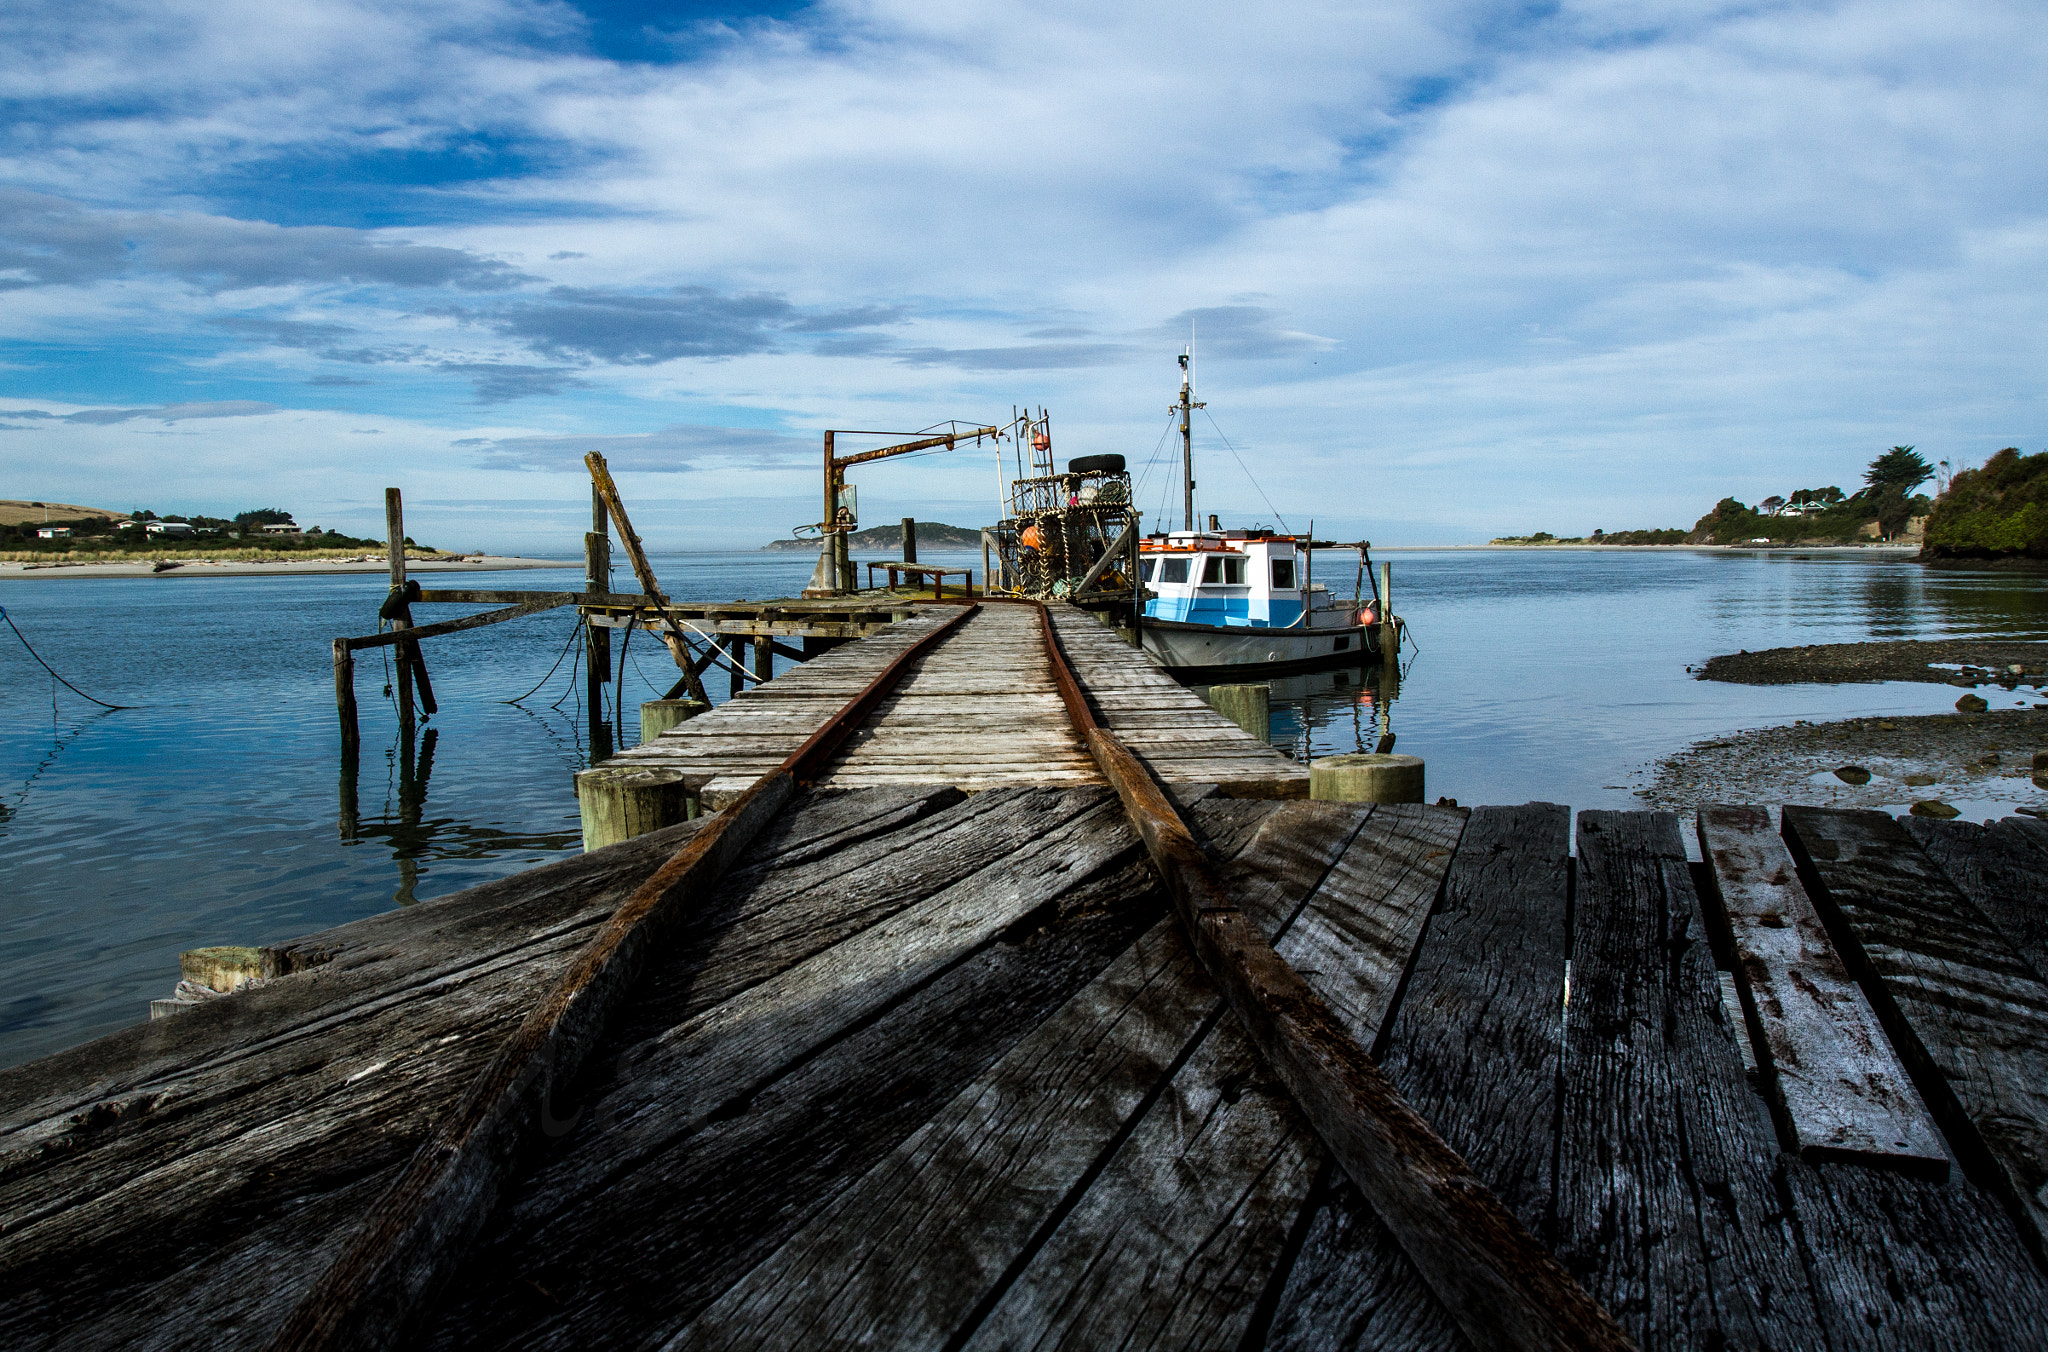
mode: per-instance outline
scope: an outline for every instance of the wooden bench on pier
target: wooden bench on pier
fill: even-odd
[[[875,569],[884,569],[888,588],[893,591],[900,585],[900,577],[906,575],[914,578],[929,578],[932,589],[932,600],[943,600],[943,586],[945,577],[957,575],[963,577],[962,594],[968,596],[974,595],[972,568],[948,567],[899,561],[868,561],[866,565],[868,582],[872,589]]]

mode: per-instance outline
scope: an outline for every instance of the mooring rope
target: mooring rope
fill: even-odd
[[[548,681],[559,667],[561,659],[567,656],[569,648],[582,633],[582,627],[580,622],[572,628],[561,653],[540,682],[519,697],[498,702],[515,705],[539,691]]]
[[[58,673],[37,653],[4,608],[0,606],[0,618],[4,620],[32,657],[56,680],[75,693],[93,703],[110,710],[136,709],[144,706],[126,706],[110,703],[92,696],[81,690]]]

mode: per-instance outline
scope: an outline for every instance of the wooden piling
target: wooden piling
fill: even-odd
[[[1390,690],[1398,680],[1399,638],[1399,624],[1393,609],[1391,591],[1391,565],[1382,561],[1381,574],[1380,603],[1381,607],[1380,640],[1381,660],[1390,677],[1382,688]]]
[[[1208,701],[1211,706],[1256,738],[1266,741],[1270,734],[1271,688],[1266,684],[1211,685],[1208,692]]]
[[[179,956],[180,976],[185,980],[218,992],[230,993],[249,981],[276,974],[266,970],[262,948],[246,946],[217,946],[184,951]]]
[[[587,718],[592,742],[598,741],[600,727],[605,723],[604,704],[604,687],[611,679],[610,630],[593,622],[593,617],[586,614],[584,624],[586,643],[585,661]],[[609,564],[609,537],[595,529],[585,535],[586,588],[595,594],[608,586]],[[594,518],[602,511],[602,501],[598,498]]]
[[[753,653],[753,673],[759,682],[767,682],[773,678],[773,640],[769,635],[759,634],[754,636],[752,643]]]
[[[387,486],[385,494],[387,545],[390,585],[394,592],[402,592],[406,582],[406,563],[401,489]],[[401,725],[410,728],[415,718],[408,645],[402,641],[394,645],[395,682]],[[394,617],[390,622],[395,631],[409,627],[409,621]]]
[[[901,518],[902,530],[902,558],[905,563],[917,563],[917,546],[915,526],[915,519],[911,517]]]
[[[1396,754],[1361,753],[1314,759],[1310,765],[1310,799],[1333,801],[1387,803],[1420,803],[1424,801],[1424,761],[1418,757]]]
[[[672,728],[709,710],[711,705],[698,700],[669,698],[644,702],[640,705],[640,741],[642,745],[650,743]]]
[[[585,852],[589,852],[683,821],[694,814],[690,811],[692,795],[682,769],[658,767],[645,769],[598,768],[579,773],[575,779]]]
[[[332,644],[336,704],[343,748],[345,752],[354,750],[360,743],[357,707],[354,691],[354,659],[346,640],[338,638]]]

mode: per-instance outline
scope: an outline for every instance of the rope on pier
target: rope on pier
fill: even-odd
[[[559,667],[560,660],[568,654],[569,648],[582,633],[580,624],[572,628],[569,637],[557,659],[539,683],[518,697],[500,702],[515,705],[539,691],[548,681]]]
[[[4,619],[8,626],[33,658],[56,680],[75,693],[93,703],[110,710],[121,710],[138,708],[144,706],[127,706],[110,703],[92,696],[81,690],[58,673],[36,652],[3,607],[0,607],[0,619]]]

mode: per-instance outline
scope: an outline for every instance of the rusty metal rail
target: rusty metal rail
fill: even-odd
[[[1353,1179],[1475,1349],[1623,1349],[1633,1346],[1624,1331],[1404,1099],[1324,1002],[1274,949],[1260,928],[1236,907],[1171,801],[1128,747],[1101,723],[1066,661],[1049,608],[1036,603],[1055,683],[1072,723],[1122,802],[1164,882],[1191,946],[1257,1047],[1347,1174]]]
[[[686,915],[800,784],[811,782],[911,666],[979,608],[967,605],[909,645],[791,755],[705,824],[621,905],[494,1057],[372,1210],[346,1248],[295,1307],[270,1346],[282,1350],[388,1347],[398,1343],[408,1316],[462,1260],[511,1180],[525,1145],[538,1133],[558,1135],[574,1124],[554,1116],[554,1089],[571,1081],[603,1034],[608,1017],[628,995],[650,952]]]

